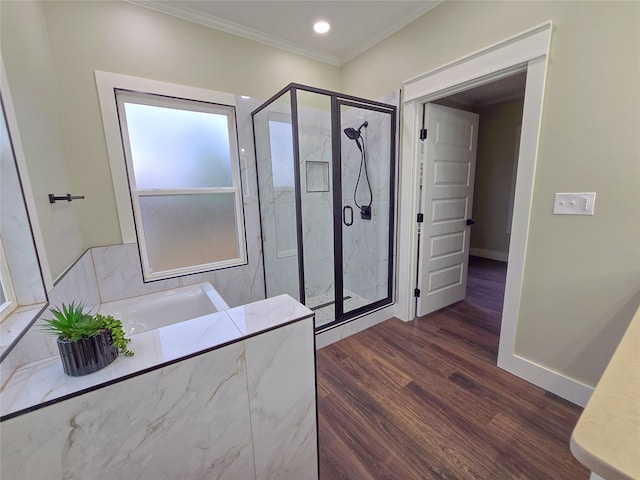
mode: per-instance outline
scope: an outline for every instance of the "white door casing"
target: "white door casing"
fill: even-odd
[[[415,299],[413,294],[417,259],[417,230],[419,162],[419,132],[421,125],[422,104],[526,70],[527,74],[521,141],[519,156],[506,285],[498,357],[498,366],[520,377],[579,405],[585,405],[593,389],[588,386],[546,368],[518,355],[515,350],[529,228],[545,83],[553,23],[549,21],[408,80],[404,84],[402,127],[402,154],[400,175],[399,222],[397,258],[398,264],[397,289],[394,316],[405,321],[415,318]]]
[[[466,289],[471,226],[467,226],[467,219],[471,219],[478,132],[478,114],[433,104],[425,104],[425,113],[427,133],[422,202],[422,212],[424,216],[424,224],[419,247],[421,260],[418,266],[418,286],[420,293],[417,304],[417,315],[422,316],[466,298]]]

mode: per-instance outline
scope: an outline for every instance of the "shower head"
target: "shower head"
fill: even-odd
[[[344,129],[344,133],[346,134],[349,139],[356,140],[361,137],[361,133],[360,133],[362,128],[367,128],[368,126],[368,121],[364,121],[357,130],[351,127]]]
[[[344,132],[350,140],[356,140],[360,137],[360,133],[359,131],[354,129],[355,128],[347,128],[343,130],[345,131]]]

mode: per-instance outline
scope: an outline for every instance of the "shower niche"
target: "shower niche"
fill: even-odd
[[[258,108],[252,114],[255,141],[266,297],[287,293],[316,312],[316,331],[321,331],[392,303],[394,219],[395,206],[396,106],[297,84],[290,84]]]

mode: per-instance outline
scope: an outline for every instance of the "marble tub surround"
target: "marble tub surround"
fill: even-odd
[[[571,437],[571,451],[579,461],[606,480],[640,480],[640,309],[638,309],[578,421]]]
[[[262,335],[255,336],[247,340],[245,349],[249,392],[250,411],[254,445],[261,445],[255,451],[256,479],[315,479],[318,471],[317,454],[315,363],[313,356],[302,357],[301,352],[314,352],[313,320],[305,322],[297,322]]]
[[[4,418],[25,411],[42,407],[57,400],[116,382],[175,361],[240,340],[301,319],[313,317],[313,312],[286,295],[282,295],[250,304],[132,335],[129,347],[136,354],[132,357],[119,356],[114,363],[99,371],[83,377],[70,377],[64,374],[58,355],[26,364],[15,370],[0,392],[0,417]],[[0,368],[5,369],[4,363]]]
[[[226,302],[232,306],[241,305],[264,298],[264,288],[260,252],[251,254],[259,257],[249,265],[148,283],[144,283],[136,243],[90,248],[74,263],[56,283],[54,287],[49,293],[49,303],[51,307],[69,303],[73,301],[82,303],[91,311],[97,311],[101,304],[169,290],[207,281],[214,285]],[[58,353],[55,337],[43,334],[40,330],[44,318],[51,318],[47,309],[28,331],[9,354],[6,359],[14,368],[34,361],[47,358]],[[247,285],[247,288],[239,289],[235,285]],[[257,214],[257,207],[246,207],[247,210],[255,209]]]
[[[147,369],[98,389],[92,389],[32,411],[2,421],[0,477],[16,479],[42,478],[93,479],[131,478],[152,479],[199,478],[222,479],[274,479],[291,478],[318,479],[313,316],[311,312],[286,295],[193,320],[136,335],[131,343],[137,354],[130,359],[119,359],[103,371],[123,369],[126,361],[153,362],[151,356],[182,357],[180,361]],[[203,348],[207,338],[223,342],[219,347],[183,357],[187,352]],[[242,335],[229,312],[254,336]],[[34,382],[33,388],[42,390],[42,382]],[[282,317],[283,312],[303,317]],[[89,381],[85,376],[72,380]],[[41,371],[43,383],[48,375]],[[262,310],[262,320],[255,317]],[[222,339],[234,337],[225,343]]]
[[[248,399],[246,392],[243,344],[239,343],[136,377],[101,390],[93,391],[2,423],[2,477],[16,479],[47,478],[87,479],[139,478],[150,479],[199,478],[253,478],[253,467]]]

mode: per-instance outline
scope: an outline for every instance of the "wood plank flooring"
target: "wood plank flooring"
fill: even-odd
[[[505,264],[473,258],[469,268],[469,288],[466,300],[409,323],[393,319],[319,350],[317,358],[320,455],[320,480],[348,479],[353,480],[378,479],[408,480],[413,479],[521,479],[586,480],[590,474],[569,452],[569,438],[582,409],[496,367],[502,299],[504,288]]]

